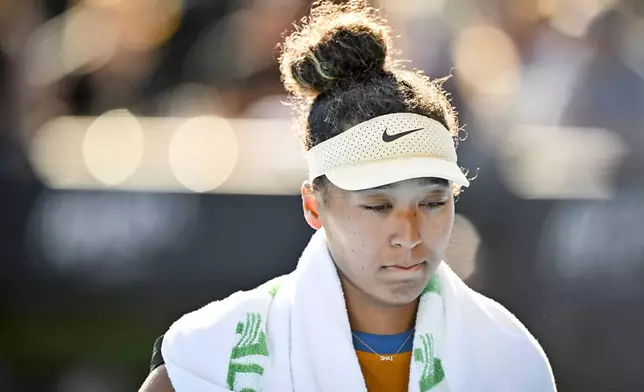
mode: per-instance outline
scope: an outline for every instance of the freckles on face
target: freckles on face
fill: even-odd
[[[443,184],[408,181],[389,188],[355,192],[342,191],[336,188],[328,191],[328,203],[320,212],[320,220],[326,232],[327,242],[332,257],[344,282],[382,303],[393,304],[404,304],[414,300],[421,293],[441,261],[447,247],[453,221],[453,198],[449,187]]]
[[[377,244],[382,241],[377,222],[373,222],[364,215],[368,215],[368,211],[361,211],[348,205],[339,201],[334,205],[335,209],[332,213],[328,213],[323,220],[323,224],[326,230],[328,240],[332,249],[337,262],[342,264],[351,263],[351,266],[362,271],[374,268],[374,261],[378,259],[378,250],[380,246]]]
[[[368,263],[366,261],[370,259],[376,249],[378,225],[364,218],[365,213],[347,205],[337,205],[338,209],[329,218],[328,227],[327,231],[336,245],[338,245],[359,263],[360,268],[364,269]]]
[[[326,231],[330,247],[336,257],[345,256],[336,262],[351,262],[353,266],[362,270],[367,268],[395,264],[405,258],[414,260],[441,259],[449,240],[453,218],[453,199],[448,187],[433,186],[425,187],[410,183],[382,191],[350,192],[334,189],[330,193],[330,204],[320,216]],[[410,236],[415,244],[411,250],[405,250]]]

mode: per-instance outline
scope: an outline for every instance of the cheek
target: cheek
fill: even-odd
[[[347,233],[347,237],[350,245],[352,245],[356,252],[364,253],[373,250],[379,242],[379,238],[382,234],[382,222],[377,220],[375,214],[366,211],[364,212],[358,212],[354,213],[353,217],[349,216],[347,218],[342,224]]]
[[[336,257],[343,259],[335,261],[345,264],[345,267],[353,270],[359,270],[369,268],[369,261],[374,258],[377,249],[378,235],[380,225],[368,216],[366,216],[360,211],[350,213],[336,214],[325,218],[326,223],[325,226],[329,240],[335,243],[336,253]]]
[[[359,245],[362,241],[367,240],[375,231],[378,227],[378,223],[368,211],[364,211],[357,209],[345,209],[344,211],[327,214],[325,220],[329,227],[337,237],[341,237],[347,243],[355,244]]]
[[[427,230],[424,231],[428,234],[427,239],[432,246],[438,249],[443,249],[448,246],[453,225],[454,217],[453,209],[448,209],[443,213],[438,215],[429,220]]]
[[[356,262],[365,263],[365,256],[372,254],[376,244],[377,236],[376,225],[366,225],[364,221],[357,217],[354,220],[349,219],[341,224],[340,229],[342,233],[344,247],[350,252],[349,256],[353,258]]]

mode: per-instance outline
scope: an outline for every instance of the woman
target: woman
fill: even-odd
[[[280,61],[283,80],[301,120],[310,176],[301,190],[305,220],[316,230],[295,271],[248,292],[237,293],[180,318],[167,332],[161,350],[165,364],[154,370],[144,391],[172,390],[168,378],[176,391],[434,391],[555,391],[550,365],[538,343],[514,316],[497,303],[472,291],[442,262],[454,220],[454,195],[469,182],[457,164],[455,146],[459,129],[455,113],[439,84],[416,72],[405,70],[390,58],[389,27],[365,1],[355,0],[343,6],[317,1],[305,25],[286,39]]]

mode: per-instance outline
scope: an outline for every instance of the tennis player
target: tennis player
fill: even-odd
[[[470,183],[457,163],[456,143],[459,127],[455,112],[440,84],[417,72],[407,70],[391,59],[390,31],[382,17],[364,1],[355,0],[340,6],[327,1],[316,2],[303,26],[286,39],[280,61],[283,80],[300,118],[310,177],[301,188],[304,218],[316,232],[293,273],[275,279],[251,291],[238,293],[181,317],[156,344],[151,373],[141,391],[267,391],[271,392],[354,391],[385,392],[419,391],[484,392],[548,392],[557,390],[547,356],[527,329],[503,306],[469,289],[443,262],[454,219],[454,195]]]

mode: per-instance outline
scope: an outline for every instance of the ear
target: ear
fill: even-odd
[[[315,230],[319,230],[322,226],[319,216],[319,204],[314,190],[312,185],[309,181],[305,181],[301,188],[301,192],[304,216],[308,224]]]

